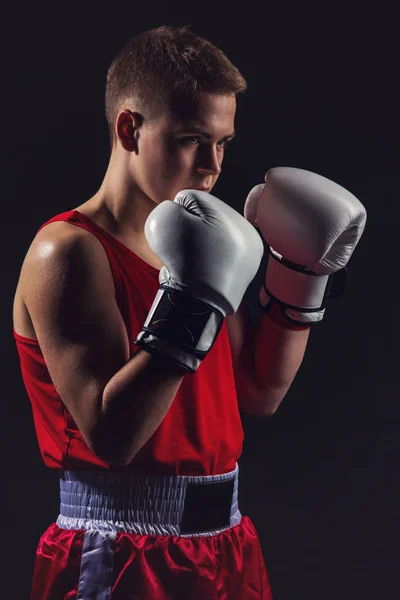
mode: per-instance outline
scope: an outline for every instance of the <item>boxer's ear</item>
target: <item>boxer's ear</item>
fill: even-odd
[[[127,109],[123,109],[118,115],[116,121],[115,130],[116,136],[123,148],[129,152],[137,152],[138,146],[139,130],[143,122],[143,117],[139,113],[131,111]]]

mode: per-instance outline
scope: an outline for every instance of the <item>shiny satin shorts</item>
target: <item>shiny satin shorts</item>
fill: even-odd
[[[108,471],[62,471],[60,478],[60,515],[41,537],[37,548],[30,600],[209,600],[272,600],[271,591],[257,533],[250,519],[241,515],[238,505],[238,482],[239,466],[233,472],[211,476],[150,476]]]

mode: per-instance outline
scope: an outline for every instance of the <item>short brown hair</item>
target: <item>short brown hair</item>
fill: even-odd
[[[115,141],[115,122],[124,102],[134,99],[147,120],[150,124],[157,121],[176,98],[183,102],[196,99],[201,93],[212,93],[236,96],[247,89],[246,81],[237,69],[221,50],[205,39],[189,31],[187,25],[181,27],[163,26],[141,33],[131,39],[119,52],[108,69],[105,100],[106,112],[111,144]]]

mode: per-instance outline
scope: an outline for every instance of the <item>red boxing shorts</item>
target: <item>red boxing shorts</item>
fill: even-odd
[[[256,530],[250,519],[241,515],[238,505],[238,464],[235,470],[226,474],[211,476],[155,476],[103,471],[62,471],[60,479],[61,504],[58,518],[41,537],[38,545],[32,583],[31,600],[198,600],[272,600],[271,590]]]

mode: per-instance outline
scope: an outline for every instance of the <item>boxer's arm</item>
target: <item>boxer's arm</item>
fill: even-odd
[[[34,240],[27,254],[23,268],[26,274],[23,294],[52,382],[90,449],[101,459],[115,466],[127,464],[160,424],[171,404],[186,371],[169,361],[156,358],[141,349],[131,358],[127,331],[115,298],[115,290],[112,275],[104,249],[95,237],[75,228],[72,232],[56,236],[48,234],[44,228]]]
[[[226,319],[229,338],[231,347],[233,367],[239,407],[241,411],[257,416],[270,416],[276,411],[291,385],[303,359],[307,344],[310,328],[302,331],[293,331],[285,328],[276,323],[264,313],[261,317],[258,325],[255,329],[247,315],[243,300],[237,312]]]

